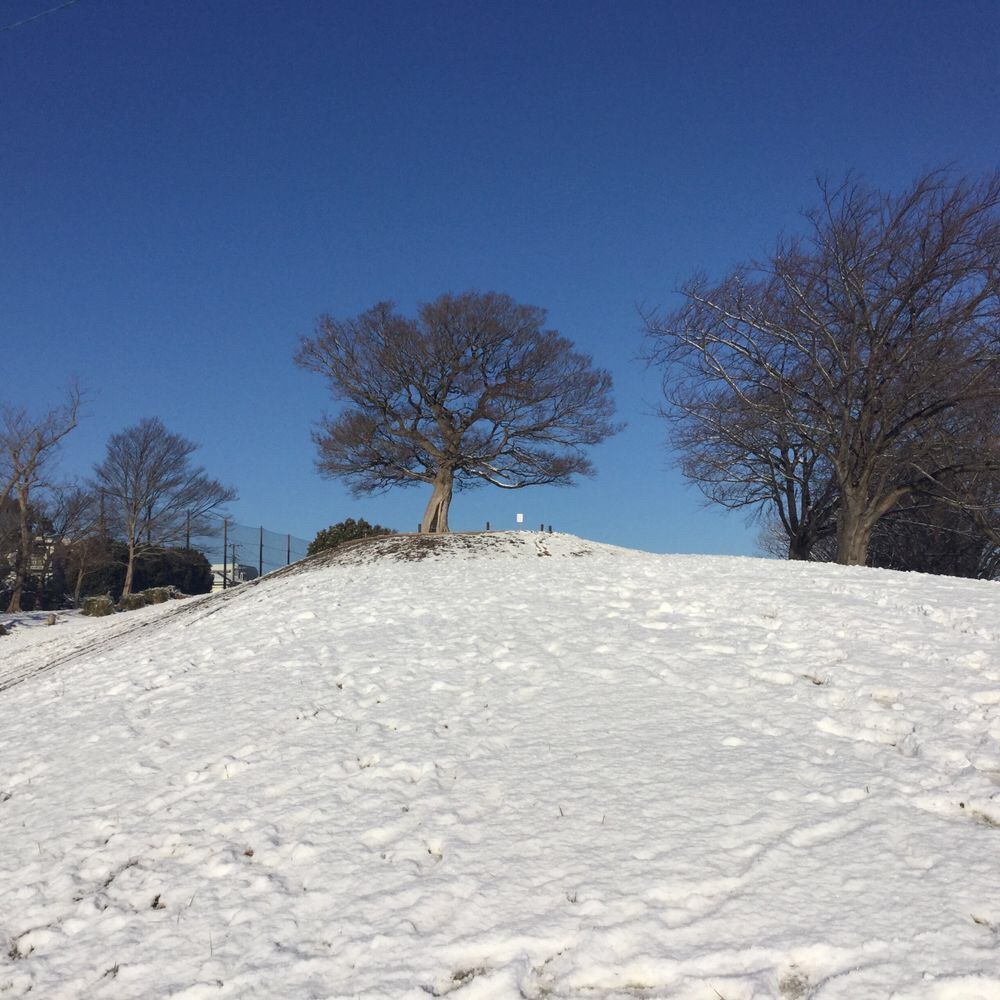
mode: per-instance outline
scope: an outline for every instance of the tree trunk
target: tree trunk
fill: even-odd
[[[7,608],[7,613],[19,613],[21,610],[21,599],[23,588],[23,574],[20,565],[20,558],[19,556],[15,571],[15,582],[10,601]]]
[[[873,518],[865,503],[857,498],[844,494],[838,516],[837,531],[837,549],[836,562],[842,565],[863,566],[867,564],[868,550],[871,537],[877,518]]]
[[[130,540],[129,545],[127,568],[121,597],[125,598],[131,594],[131,590],[133,578],[135,558],[136,546],[134,541]]]
[[[797,537],[793,537],[789,539],[788,550],[788,559],[795,561],[808,561],[811,555],[812,543],[812,539]]]
[[[449,468],[443,468],[438,471],[434,482],[432,495],[426,509],[421,525],[421,533],[445,533],[449,532],[448,519],[448,513],[453,493],[453,470]]]
[[[82,558],[77,572],[73,596],[73,607],[80,607],[80,596],[85,576],[85,565]]]
[[[910,493],[910,487],[897,486],[873,497],[867,485],[853,485],[850,491],[841,487],[841,499],[837,522],[837,562],[842,565],[867,565],[871,539],[878,522]]]
[[[22,609],[22,598],[24,585],[30,569],[32,553],[32,542],[29,519],[28,500],[28,493],[26,488],[18,487],[19,541],[15,561],[15,578],[11,598],[7,609],[7,613],[19,613]]]

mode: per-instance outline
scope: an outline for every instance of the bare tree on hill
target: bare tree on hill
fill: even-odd
[[[320,318],[315,337],[303,339],[295,361],[302,367],[326,377],[333,397],[346,405],[337,416],[325,418],[314,435],[319,451],[318,466],[323,475],[347,479],[355,495],[378,493],[389,488],[427,484],[433,488],[420,528],[426,532],[446,532],[453,490],[488,483],[508,490],[543,484],[569,485],[576,476],[593,474],[593,467],[583,450],[616,433],[610,374],[594,368],[590,357],[576,351],[569,340],[544,326],[545,312],[497,293],[466,292],[460,295],[447,294],[420,307],[414,320],[395,312],[391,303],[380,303],[353,319]]]
[[[863,565],[874,529],[881,518],[914,494],[942,495],[961,505],[960,487],[971,475],[1000,469],[1000,439],[983,431],[983,415],[1000,409],[1000,172],[973,182],[933,170],[898,197],[888,195],[849,180],[839,187],[821,186],[821,207],[807,215],[807,237],[780,241],[774,253],[761,263],[740,267],[715,284],[700,276],[683,286],[684,305],[668,317],[646,316],[649,360],[663,368],[667,415],[675,421],[689,476],[712,490],[713,476],[731,479],[730,503],[774,503],[792,478],[799,490],[817,469],[828,471],[836,492],[837,561]]]

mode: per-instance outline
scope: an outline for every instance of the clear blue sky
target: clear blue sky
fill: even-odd
[[[924,168],[948,163],[975,175],[1000,165],[1000,3],[966,3],[321,2],[317,0],[79,0],[74,5],[0,35],[0,399],[40,410],[56,402],[74,376],[90,396],[84,421],[64,450],[63,471],[85,475],[114,431],[152,414],[204,445],[199,456],[210,473],[239,488],[236,519],[307,537],[331,522],[357,515],[405,530],[416,527],[427,497],[414,489],[360,502],[314,472],[310,427],[329,403],[322,383],[291,364],[296,343],[322,311],[345,317],[387,298],[406,310],[445,291],[498,290],[549,310],[549,322],[612,371],[625,431],[595,452],[598,476],[571,489],[479,490],[455,498],[452,527],[513,526],[514,514],[593,538],[659,551],[754,553],[757,532],[740,517],[705,508],[673,467],[662,423],[652,416],[659,380],[634,360],[640,346],[637,304],[672,307],[677,285],[698,268],[714,273],[761,252],[815,200],[815,176],[855,169],[876,185],[899,189]],[[0,27],[57,6],[60,0],[0,0]]]

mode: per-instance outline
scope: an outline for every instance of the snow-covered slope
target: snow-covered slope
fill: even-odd
[[[1000,587],[991,584],[745,559],[652,556],[556,536],[514,534],[431,542],[386,539],[226,594],[77,627],[68,624],[0,638],[0,772],[0,998],[420,998],[667,997],[691,1000],[922,998],[1000,998]]]

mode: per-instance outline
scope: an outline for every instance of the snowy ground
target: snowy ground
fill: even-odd
[[[996,1000],[1000,995],[1000,586],[878,571],[740,559],[652,556],[555,536],[524,534],[451,540],[419,561],[371,560],[373,549],[405,546],[397,539],[356,547],[333,564],[217,595],[84,624],[18,630],[0,642],[0,755],[0,997],[79,998],[572,998]]]

